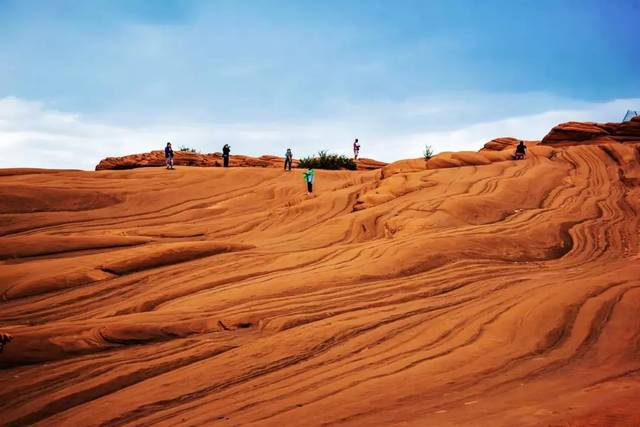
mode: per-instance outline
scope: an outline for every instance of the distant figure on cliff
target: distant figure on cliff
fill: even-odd
[[[173,159],[174,157],[174,153],[170,142],[167,142],[167,144],[165,148],[165,152],[166,164],[168,170],[170,169],[174,169],[174,163]]]
[[[308,168],[308,170],[302,174],[307,185],[307,194],[309,194],[313,193],[314,174],[314,170],[312,168]]]
[[[354,158],[354,160],[357,160],[358,158],[360,147],[360,145],[357,138],[356,138],[353,144]]]
[[[227,143],[223,147],[223,155],[224,167],[229,167],[230,147]]]
[[[292,162],[293,158],[292,152],[290,148],[289,147],[286,151],[284,165],[284,169],[290,171],[291,171],[292,166]]]
[[[4,346],[10,342],[13,338],[10,334],[2,332],[0,332],[0,353],[2,353]]]
[[[525,158],[525,154],[527,148],[523,141],[520,141],[516,148],[513,158],[515,160],[521,160]]]

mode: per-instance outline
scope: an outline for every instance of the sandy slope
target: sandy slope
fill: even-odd
[[[182,167],[172,172],[159,168],[97,172],[6,170],[0,174],[1,211],[0,218],[0,329],[16,336],[0,357],[0,420],[2,424],[73,425],[317,425],[514,426],[640,425],[637,397],[640,393],[640,262],[639,251],[640,173],[638,144],[613,144],[548,148],[520,162],[500,161],[472,166],[424,170],[414,161],[391,165],[383,171],[318,172],[317,195],[305,197],[300,172],[286,173],[274,168],[207,169]]]

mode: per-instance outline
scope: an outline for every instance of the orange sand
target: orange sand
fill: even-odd
[[[401,162],[376,171],[317,171],[317,194],[307,198],[299,170],[287,173],[275,168],[152,168],[101,172],[6,170],[0,172],[0,329],[15,336],[0,357],[0,425],[251,425],[264,426],[325,425],[370,426],[640,426],[640,263],[639,246],[640,152],[636,143],[542,148],[522,162],[497,154],[489,160],[468,153],[443,156],[426,167],[417,160]]]

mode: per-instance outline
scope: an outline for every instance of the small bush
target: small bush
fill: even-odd
[[[356,170],[357,168],[356,164],[353,159],[343,155],[331,154],[324,150],[319,151],[317,156],[312,156],[300,159],[298,163],[298,168],[311,168],[335,170],[343,169]]]
[[[433,150],[431,146],[432,145],[426,145],[424,150],[423,153],[425,160],[429,160],[433,155]]]
[[[195,150],[197,149],[186,147],[188,146],[180,146],[179,149],[180,152],[185,152],[198,153],[199,151]]]

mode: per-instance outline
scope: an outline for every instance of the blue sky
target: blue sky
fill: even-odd
[[[386,160],[417,156],[426,142],[439,151],[450,149],[478,149],[487,138],[507,136],[540,139],[554,123],[570,120],[619,121],[627,108],[640,109],[640,0],[618,1],[324,1],[124,1],[0,0],[0,146],[18,152],[0,166],[92,167],[102,157],[161,148],[165,140],[212,152],[229,142],[236,153],[252,154],[279,153],[290,145],[299,156],[325,148],[346,153],[353,138],[361,138],[364,155]]]

